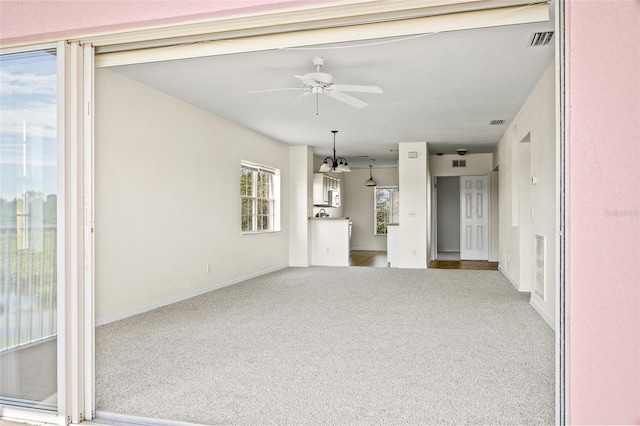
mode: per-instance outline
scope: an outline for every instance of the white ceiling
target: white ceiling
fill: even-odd
[[[456,148],[467,148],[471,154],[491,152],[554,56],[553,41],[549,46],[528,47],[533,32],[554,30],[552,21],[548,22],[440,33],[410,38],[398,38],[294,49],[276,50],[122,66],[111,68],[122,74],[265,135],[288,144],[313,145],[316,156],[330,155],[333,142],[331,130],[339,130],[336,140],[337,154],[347,158],[352,168],[367,167],[370,158],[376,158],[375,166],[396,165],[398,142],[428,141],[431,152],[455,153]],[[315,115],[316,106],[314,96],[308,96],[294,108],[287,107],[301,92],[297,91],[279,91],[249,94],[254,90],[302,86],[293,74],[301,75],[314,70],[311,61],[313,56],[323,56],[326,61],[322,70],[333,75],[335,84],[378,85],[384,90],[384,94],[351,93],[370,105],[357,109],[322,94],[319,99],[319,116]],[[506,120],[503,126],[490,126],[489,122],[496,119]]]

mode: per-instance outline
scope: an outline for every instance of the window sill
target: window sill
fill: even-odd
[[[241,231],[241,235],[250,235],[263,234],[278,233],[282,231],[280,230],[265,230],[261,231]]]

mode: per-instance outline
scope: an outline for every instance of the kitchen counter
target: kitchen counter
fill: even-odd
[[[341,217],[309,217],[309,220],[349,220],[349,218]]]
[[[318,218],[309,218],[311,226],[311,264],[323,266],[349,266],[350,252],[350,219],[342,217],[330,217]]]

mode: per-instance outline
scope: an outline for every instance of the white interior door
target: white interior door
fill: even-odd
[[[462,260],[488,260],[488,181],[487,176],[462,176],[460,179],[461,209],[460,256]]]

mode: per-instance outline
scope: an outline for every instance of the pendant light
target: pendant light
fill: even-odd
[[[370,178],[366,181],[364,186],[367,187],[372,187],[377,186],[377,184],[375,180],[373,179],[372,174],[372,168],[373,164],[371,164],[369,165],[370,171]],[[376,160],[374,159],[370,160],[373,162]]]
[[[351,171],[348,165],[347,160],[343,157],[336,157],[335,141],[337,130],[332,130],[333,136],[333,157],[327,156],[324,161],[319,170],[319,172],[328,172],[332,171],[337,172],[349,172]]]

